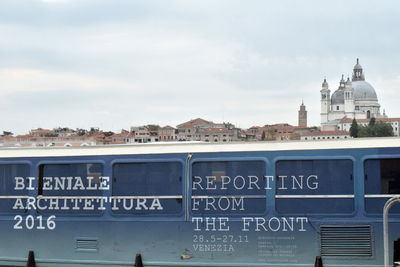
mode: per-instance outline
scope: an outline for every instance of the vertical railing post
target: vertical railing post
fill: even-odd
[[[396,203],[400,203],[400,196],[396,196],[391,198],[385,203],[383,211],[383,228],[384,248],[384,267],[390,267],[389,262],[389,239],[388,220],[388,214],[391,207]]]
[[[185,181],[182,181],[185,183],[186,181],[186,186],[184,194],[182,195],[183,199],[182,204],[183,202],[185,212],[184,217],[185,215],[185,221],[189,221],[189,217],[191,206],[191,197],[188,196],[191,194],[189,194],[191,186],[191,180],[192,180],[190,176],[190,162],[193,156],[193,154],[188,154],[186,159],[185,166]],[[186,194],[186,199],[185,197]]]

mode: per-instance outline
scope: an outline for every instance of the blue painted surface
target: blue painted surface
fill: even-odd
[[[0,223],[0,265],[24,265],[29,251],[34,250],[38,266],[132,266],[137,252],[141,254],[146,266],[311,266],[320,254],[320,225],[371,225],[373,243],[372,256],[323,257],[324,266],[379,266],[383,264],[382,221],[381,215],[376,212],[384,201],[365,200],[364,194],[373,185],[365,183],[364,161],[373,158],[400,158],[400,148],[381,148],[377,149],[344,149],[296,151],[200,153],[192,155],[189,166],[185,164],[188,154],[135,155],[1,159],[0,164],[26,164],[16,175],[39,177],[41,166],[46,165],[42,170],[50,176],[65,175],[66,168],[51,168],[50,164],[59,164],[86,163],[97,164],[93,172],[110,177],[111,189],[91,192],[108,198],[114,193],[120,195],[138,194],[150,196],[154,194],[163,195],[182,195],[182,200],[172,199],[165,202],[165,210],[158,212],[154,211],[118,212],[112,210],[110,204],[106,204],[106,209],[98,212],[59,212],[31,210],[19,212],[25,219],[27,215],[47,217],[56,214],[56,228],[52,230],[27,229],[13,230],[15,211],[7,212],[7,206],[13,205],[2,200]],[[290,165],[287,160],[298,161],[305,166],[304,161],[319,161],[321,172],[319,176],[342,180],[327,187],[322,187],[320,194],[355,194],[354,199],[313,199],[303,200],[274,198],[280,194],[296,194],[296,192],[276,190],[278,181],[271,182],[272,190],[219,190],[228,195],[253,195],[265,194],[265,198],[248,200],[244,211],[206,211],[200,204],[200,211],[192,211],[191,195],[218,195],[218,190],[194,190],[190,179],[196,175],[212,175],[214,169],[229,176],[242,175],[273,176],[290,174],[278,170],[278,166]],[[273,218],[290,217],[303,216],[309,218],[302,231],[257,231],[253,228],[249,231],[243,231],[242,217]],[[230,231],[196,231],[191,217],[229,217]],[[151,173],[158,179],[153,191],[141,187],[143,180],[131,189],[127,173]],[[400,214],[396,211],[391,215],[390,232],[391,243],[400,236]],[[343,162],[340,168],[327,170],[327,176],[323,174],[328,160],[336,160]],[[165,179],[172,179],[167,183],[163,182],[159,172],[164,172],[169,168],[159,162],[172,162],[173,166],[168,172]],[[3,179],[1,194],[12,194],[4,189],[11,186]],[[84,242],[89,248],[77,248],[78,241]],[[228,161],[233,162],[225,171],[221,164]],[[37,190],[27,190],[30,196],[37,197]],[[215,244],[218,251],[205,251]],[[308,189],[301,194],[314,194]],[[79,175],[86,176],[78,170],[73,170]],[[265,180],[259,180],[260,185],[265,185]],[[3,170],[4,178],[10,174]],[[172,182],[175,186],[167,188]]]

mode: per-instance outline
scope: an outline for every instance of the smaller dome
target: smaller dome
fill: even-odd
[[[356,64],[353,69],[356,70],[362,70],[362,66],[359,64],[359,60],[357,57],[357,61]]]
[[[344,104],[344,91],[340,89],[336,90],[332,95],[331,100],[331,104]]]

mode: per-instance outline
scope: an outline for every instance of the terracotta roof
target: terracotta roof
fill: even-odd
[[[175,128],[168,125],[164,127],[161,127],[161,129],[168,129],[175,130]]]
[[[277,131],[279,132],[285,132],[289,133],[294,131],[295,127],[291,125],[287,124],[277,124],[269,126],[273,129],[279,130]]]
[[[112,137],[127,137],[131,134],[128,132],[127,133],[125,132],[123,133],[113,134]]]
[[[208,121],[201,118],[196,118],[198,119],[191,120],[187,122],[177,125],[177,128],[193,128],[199,125],[204,124],[215,124],[211,121]]]

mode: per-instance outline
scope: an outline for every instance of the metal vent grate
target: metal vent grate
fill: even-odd
[[[75,246],[76,251],[89,252],[97,252],[98,250],[98,240],[94,238],[77,238],[76,241],[76,248]]]
[[[321,249],[321,256],[372,256],[372,236],[371,229],[370,225],[354,226],[350,226],[331,225],[327,226],[320,226]]]

